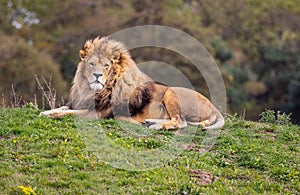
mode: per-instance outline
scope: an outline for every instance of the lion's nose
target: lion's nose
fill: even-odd
[[[97,79],[103,75],[104,74],[97,73],[93,73],[93,74]]]

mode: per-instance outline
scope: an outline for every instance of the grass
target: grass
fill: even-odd
[[[119,123],[113,120],[84,121],[71,117],[55,120],[37,117],[40,111],[31,105],[21,108],[0,110],[0,186],[1,194],[71,194],[299,194],[300,188],[300,159],[299,155],[300,147],[300,130],[298,126],[263,123],[257,123],[238,119],[234,116],[227,117],[225,126],[221,131],[215,144],[208,152],[204,153],[200,146],[207,133],[196,129],[187,129],[179,134],[174,131],[151,131],[136,125]],[[214,176],[205,183],[201,175],[197,175],[195,170]]]

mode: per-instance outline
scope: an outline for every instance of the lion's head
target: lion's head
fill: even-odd
[[[86,41],[82,49],[79,51],[80,61],[78,65],[76,74],[74,78],[72,89],[71,89],[69,105],[74,109],[87,109],[85,108],[103,110],[111,106],[111,99],[113,98],[115,102],[119,101],[114,99],[120,99],[120,101],[126,101],[131,93],[132,89],[142,82],[149,80],[147,76],[140,72],[123,43],[113,40],[111,40],[106,37],[98,37],[93,40]],[[119,95],[113,97],[112,96],[113,91]]]
[[[103,55],[99,54],[101,55],[93,55],[87,59],[86,59],[84,63],[85,75],[91,89],[94,90],[101,90],[105,84],[109,75],[109,70],[112,65],[111,61],[107,56]]]
[[[102,90],[104,86],[109,85],[109,80],[113,79],[117,79],[120,73],[125,71],[127,67],[134,65],[134,63],[128,63],[124,64],[119,63],[125,60],[131,60],[130,56],[127,50],[123,44],[114,40],[110,40],[106,37],[100,38],[98,37],[92,41],[90,40],[85,43],[83,49],[79,53],[81,61],[80,65],[82,66],[84,75],[83,75],[87,80],[91,89],[94,90]]]

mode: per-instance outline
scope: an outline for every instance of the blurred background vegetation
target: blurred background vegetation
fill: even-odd
[[[66,97],[79,60],[78,52],[85,40],[100,35],[107,35],[131,26],[150,24],[165,25],[179,29],[193,36],[201,42],[215,59],[223,75],[227,91],[228,103],[228,112],[235,113],[241,113],[245,111],[246,118],[257,119],[258,115],[266,108],[291,112],[294,120],[300,122],[300,5],[298,0],[228,0],[224,1],[198,0],[103,0],[99,1],[95,0],[1,0],[0,5],[0,93],[2,97],[2,105],[6,105],[11,101],[13,93],[12,84],[15,91],[27,101],[41,101],[41,93],[38,89],[34,75],[42,76],[50,80],[57,91],[57,97]],[[149,60],[158,60],[174,65],[184,72],[197,90],[209,96],[208,90],[205,83],[193,65],[183,58],[169,51],[145,48],[130,51],[137,62]]]

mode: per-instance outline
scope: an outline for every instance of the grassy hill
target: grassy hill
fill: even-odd
[[[127,124],[121,124],[113,120],[87,121],[79,121],[73,117],[56,120],[37,117],[40,111],[33,106],[29,106],[21,108],[0,110],[0,186],[1,194],[199,194],[203,193],[208,194],[299,194],[300,188],[300,159],[299,155],[300,147],[300,130],[298,126],[290,125],[279,125],[246,121],[235,116],[227,116],[226,125],[221,131],[213,147],[206,152],[200,147],[207,134],[199,129],[195,130],[191,140],[190,134],[181,134],[176,131],[157,131],[147,135],[145,129]],[[142,158],[135,159],[134,164],[124,161],[123,151],[139,154],[145,153],[152,155],[147,151],[154,151],[153,156],[159,167],[151,169],[152,164],[148,164],[142,161],[150,157],[146,155]],[[136,166],[148,170],[142,171],[121,169],[126,162],[129,168]],[[164,148],[165,156],[154,155],[160,148]],[[175,158],[167,160],[170,152],[177,154]],[[120,153],[112,151],[115,146],[122,149]],[[133,158],[130,154],[126,153],[129,160]],[[130,132],[133,128],[135,135]],[[183,141],[178,144],[177,139]]]

